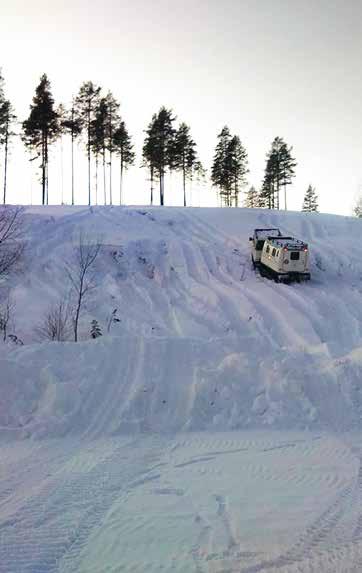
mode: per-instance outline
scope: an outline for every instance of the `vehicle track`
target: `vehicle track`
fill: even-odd
[[[82,471],[82,463],[78,463],[79,470],[70,472],[68,479],[66,468],[57,472],[55,476],[42,481],[42,487],[20,507],[5,523],[0,524],[0,573],[35,573],[76,572],[78,568],[78,558],[92,534],[101,527],[103,518],[114,502],[121,503],[131,490],[148,481],[158,479],[157,468],[162,452],[158,441],[149,440],[139,449],[139,439],[128,440],[125,446],[124,440],[113,440],[113,451],[88,471]],[[86,441],[80,449],[78,445],[71,455],[82,458],[83,450],[88,446]]]

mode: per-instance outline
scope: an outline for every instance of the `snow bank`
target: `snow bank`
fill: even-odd
[[[16,301],[16,333],[26,344],[20,348],[2,347],[0,354],[0,426],[3,432],[20,432],[24,436],[55,436],[78,434],[93,437],[128,432],[171,432],[183,430],[262,428],[361,430],[362,402],[360,387],[362,360],[362,260],[361,221],[339,216],[238,209],[128,208],[107,207],[66,209],[54,207],[27,210],[27,257],[22,275],[13,279],[13,297]],[[103,243],[96,269],[98,287],[92,292],[81,320],[81,343],[37,343],[35,330],[48,306],[69,289],[64,269],[81,230]],[[304,240],[310,244],[312,281],[306,285],[279,285],[255,274],[250,265],[248,238],[255,227],[280,227],[282,232]],[[99,321],[105,336],[95,341],[89,339],[89,323],[94,317]],[[121,319],[107,335],[107,321],[114,307]]]

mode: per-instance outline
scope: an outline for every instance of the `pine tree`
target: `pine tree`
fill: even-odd
[[[114,97],[112,93],[109,91],[105,99],[106,107],[107,111],[106,126],[106,147],[108,151],[109,155],[109,189],[110,205],[114,204],[113,203],[112,182],[112,158],[114,150],[114,133],[119,122],[120,121],[119,110],[120,105]]]
[[[229,174],[230,186],[230,199],[229,203],[232,207],[233,201],[236,208],[238,205],[238,197],[240,189],[246,184],[246,175],[249,171],[247,167],[248,163],[247,153],[238,136],[233,136],[227,148],[226,163],[226,169]]]
[[[358,218],[362,218],[362,197],[358,197],[358,198],[353,209],[353,214]]]
[[[59,128],[60,150],[60,157],[61,179],[61,205],[65,204],[64,203],[64,177],[63,144],[63,137],[66,132],[64,127],[63,122],[66,116],[66,110],[63,104],[60,102],[56,111],[57,112]]]
[[[23,133],[22,138],[26,146],[31,150],[36,152],[37,157],[41,157],[42,200],[42,204],[48,203],[48,178],[49,146],[57,139],[59,132],[59,128],[58,115],[54,108],[54,100],[51,91],[50,83],[46,74],[43,74],[37,87],[33,102],[30,108],[30,114],[27,120],[23,121]]]
[[[97,320],[93,319],[91,323],[91,330],[90,334],[92,339],[95,339],[101,336],[102,336],[102,334],[101,329]]]
[[[222,130],[217,137],[218,137],[218,142],[216,146],[211,173],[211,180],[214,186],[219,189],[219,193],[222,203],[229,205],[229,198],[231,187],[230,174],[227,172],[226,165],[227,150],[231,140],[231,135],[228,127],[224,126]]]
[[[265,177],[265,175],[262,183],[260,192],[258,197],[257,206],[259,208],[271,208],[270,205],[270,189],[266,181]]]
[[[153,205],[153,196],[154,184],[156,176],[156,166],[153,151],[153,143],[149,133],[144,142],[142,152],[142,156],[143,160],[141,166],[148,168],[150,176],[150,205]],[[151,123],[149,127],[150,130]],[[148,133],[148,130],[145,131]]]
[[[318,210],[318,198],[316,193],[315,188],[312,187],[310,184],[305,194],[302,209],[302,211],[307,212],[317,212]]]
[[[247,192],[246,191],[246,196],[244,202],[244,206],[247,208],[256,208],[260,206],[259,203],[259,196],[257,191],[254,186],[251,186]]]
[[[283,143],[282,138],[276,137],[272,143],[272,145],[268,160],[267,166],[269,174],[271,186],[272,193],[272,207],[280,210],[280,192],[282,172],[281,164],[282,154],[282,147]]]
[[[97,104],[94,110],[94,115],[90,125],[90,147],[96,159],[96,204],[98,201],[98,160],[100,154],[102,156],[103,170],[103,183],[104,205],[107,205],[106,181],[106,161],[107,139],[107,123],[108,111],[106,98],[102,97],[97,102]]]
[[[75,201],[74,176],[74,144],[75,140],[79,137],[82,131],[82,119],[76,113],[75,107],[73,101],[71,108],[68,112],[66,111],[60,119],[60,124],[62,133],[66,133],[70,135],[71,139],[71,204],[74,205]]]
[[[240,140],[239,136],[231,136],[229,129],[226,125],[218,136],[218,143],[215,150],[211,179],[214,185],[219,188],[219,193],[223,204],[227,206],[238,205],[238,198],[240,190],[246,183],[246,174],[249,172],[247,167],[248,163],[247,153]]]
[[[82,128],[86,130],[86,147],[88,159],[88,204],[91,205],[91,152],[92,148],[91,143],[91,124],[94,117],[94,113],[98,102],[101,89],[100,87],[96,86],[90,81],[83,83],[75,100],[75,110],[76,116],[80,118],[82,123]]]
[[[2,75],[2,71],[0,67],[0,110],[1,110],[6,100],[5,98],[4,87],[4,79]],[[3,125],[1,122],[0,126],[3,127]],[[2,117],[1,118],[2,120]]]
[[[135,157],[135,153],[133,151],[133,146],[131,142],[131,138],[128,133],[124,121],[120,121],[113,134],[113,148],[114,152],[120,159],[120,194],[119,201],[121,206],[122,204],[123,178],[124,171],[130,166],[134,164]]]
[[[196,144],[191,137],[190,133],[190,129],[185,123],[181,123],[175,135],[173,159],[173,166],[177,171],[181,171],[183,178],[183,203],[186,208],[186,181],[192,179],[193,175],[198,173],[201,174],[202,168],[201,162],[197,159]]]
[[[263,188],[263,192],[267,200],[269,208],[280,209],[280,188],[284,186],[284,199],[285,209],[287,209],[286,190],[287,185],[291,184],[292,179],[295,175],[294,168],[297,164],[291,154],[292,148],[288,148],[287,144],[280,137],[276,137],[272,143],[271,149],[267,156],[267,161]]]
[[[9,149],[11,138],[17,134],[11,129],[17,118],[13,110],[13,108],[9,100],[6,100],[4,104],[0,110],[0,123],[4,123],[0,128],[0,145],[4,145],[4,168],[3,191],[3,203],[6,204],[7,180],[7,173],[8,163]]]
[[[148,166],[151,172],[151,185],[152,185],[154,174],[157,174],[160,187],[160,205],[164,205],[164,177],[167,169],[171,170],[174,166],[174,152],[175,148],[174,144],[175,132],[173,125],[175,118],[172,111],[162,107],[158,113],[153,115],[152,120],[146,131],[146,137],[143,148],[143,152],[144,164]]]
[[[281,148],[281,162],[280,160],[281,176],[280,183],[284,188],[284,207],[287,211],[287,195],[286,190],[288,185],[292,184],[292,178],[295,177],[295,171],[294,169],[297,165],[296,159],[292,157],[292,152],[293,148],[288,146],[284,141]]]
[[[270,153],[267,157],[267,161],[263,180],[260,194],[259,195],[259,207],[272,209],[275,205],[275,181],[276,177],[275,156]]]
[[[3,203],[6,204],[7,178],[7,173],[9,150],[10,142],[15,133],[12,129],[14,124],[17,119],[10,101],[5,98],[4,87],[4,80],[0,71],[0,146],[4,146],[4,167],[3,190]]]

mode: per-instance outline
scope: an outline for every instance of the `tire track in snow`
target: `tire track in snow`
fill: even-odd
[[[214,498],[218,501],[217,521],[209,520],[207,527],[207,538],[204,532],[193,550],[194,558],[196,553],[198,571],[229,571],[241,573],[252,573],[260,571],[278,571],[282,569],[289,572],[296,571],[318,571],[318,565],[312,565],[323,559],[324,565],[329,558],[329,552],[334,549],[333,564],[336,564],[342,560],[342,550],[349,563],[356,563],[357,550],[347,548],[350,538],[352,513],[355,506],[360,507],[357,497],[361,495],[362,471],[359,467],[357,476],[345,484],[343,479],[335,480],[331,484],[332,491],[338,490],[334,497],[334,501],[307,527],[298,540],[289,550],[277,557],[260,561],[255,553],[242,550],[242,542],[234,532],[233,520],[230,513],[226,496],[217,494]],[[313,460],[315,456],[333,460],[336,453],[342,468],[343,462],[352,463],[348,456],[348,447],[333,439],[328,439],[321,449],[317,448],[313,454],[315,448],[309,441],[297,440],[288,442],[278,443],[253,441],[258,453],[268,455],[279,454],[284,457],[284,451],[289,457],[293,450],[292,446],[300,448],[295,453],[295,457],[306,450],[307,445]],[[323,473],[317,481],[313,477],[301,485],[309,491],[319,484],[319,490],[325,478]],[[283,482],[288,468],[279,458],[272,463],[281,470],[277,478]],[[276,477],[271,468],[267,468],[258,477],[264,479],[266,489],[269,480]],[[214,550],[213,539],[221,543],[226,539],[224,549]],[[193,441],[181,444],[193,451]],[[208,448],[203,448],[205,456],[213,452],[208,443]],[[202,463],[206,458],[194,458],[188,460]],[[247,466],[242,465],[243,474],[248,473]],[[313,444],[318,444],[318,436],[312,440]],[[258,560],[252,565],[246,565],[252,561]],[[336,571],[333,567],[327,571]],[[332,548],[341,547],[340,551]],[[250,444],[246,440],[243,445]],[[290,457],[291,465],[294,458]]]
[[[289,345],[291,341],[298,345],[305,345],[305,338],[299,335],[300,325],[297,330],[280,319],[281,315],[285,313],[285,304],[291,305],[285,298],[285,294],[282,288],[286,285],[278,285],[275,289],[272,281],[266,281],[265,286],[273,289],[273,296],[281,300],[271,305],[268,297],[261,292],[255,293],[255,287],[252,292],[246,283],[242,283],[231,274],[227,274],[217,265],[216,258],[219,257],[223,262],[223,266],[227,266],[226,251],[236,248],[244,260],[242,264],[242,274],[245,278],[246,261],[249,254],[240,249],[240,243],[233,240],[229,236],[210,225],[203,222],[194,214],[186,214],[191,226],[187,233],[193,237],[197,228],[204,239],[197,247],[194,242],[188,245],[185,257],[187,263],[188,273],[196,282],[198,281],[211,290],[217,292],[223,312],[234,331],[240,332],[245,315],[263,317],[264,325],[259,321],[253,321],[253,328],[257,329],[258,334],[268,339],[269,343],[275,346]],[[299,321],[303,326],[302,330],[308,332],[311,344],[320,339],[317,334],[311,330],[311,324],[298,312]],[[248,302],[250,308],[246,313],[245,308]],[[244,316],[240,315],[240,309],[243,309]],[[250,276],[254,276],[254,271],[250,270]],[[195,260],[196,249],[199,253]],[[265,317],[269,318],[265,324]],[[292,311],[295,315],[295,307]],[[201,272],[202,267],[205,271]]]
[[[119,356],[117,368],[114,368],[114,356],[117,356],[117,351],[110,356],[108,372],[102,377],[106,384],[98,387],[99,392],[94,394],[92,402],[86,409],[89,420],[89,424],[82,436],[88,439],[109,433],[111,429],[117,430],[117,420],[119,425],[122,421],[122,415],[127,405],[132,400],[132,396],[135,391],[135,385],[139,384],[140,373],[143,366],[144,352],[144,339],[142,336],[138,338],[138,346],[128,349],[128,359],[125,366],[122,355]]]
[[[122,503],[122,498],[134,489],[148,481],[157,479],[159,474],[155,472],[165,448],[156,440],[149,440],[141,446],[138,439],[130,439],[124,445],[124,440],[113,440],[113,450],[86,472],[83,468],[82,459],[87,446],[87,442],[70,449],[69,454],[75,458],[70,462],[79,466],[79,471],[67,472],[66,465],[58,471],[53,478],[42,480],[41,486],[31,497],[24,499],[24,504],[4,523],[0,524],[0,573],[68,573],[78,571],[79,559],[90,538],[100,529],[105,515],[115,502]],[[89,449],[96,455],[97,448],[102,447],[102,443],[93,442]]]
[[[313,523],[307,527],[297,542],[285,553],[275,558],[263,561],[240,569],[240,573],[257,573],[263,571],[276,571],[287,567],[287,571],[297,570],[319,571],[318,566],[312,563],[320,561],[321,557],[326,560],[331,549],[335,551],[334,560],[343,562],[343,557],[338,555],[346,550],[350,553],[350,545],[360,540],[355,538],[357,527],[351,538],[350,531],[350,512],[356,501],[362,495],[362,471],[360,465],[356,479],[339,491],[333,503],[327,507]],[[343,525],[342,521],[346,516],[348,523]],[[356,523],[362,522],[362,513]],[[349,562],[356,561],[353,556]],[[308,564],[308,569],[303,567]]]

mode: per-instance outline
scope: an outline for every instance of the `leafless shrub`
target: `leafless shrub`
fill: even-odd
[[[110,315],[107,322],[107,332],[110,333],[111,328],[112,324],[121,322],[120,318],[117,315],[117,308],[115,308]]]
[[[23,346],[24,344],[22,340],[15,335],[13,334],[9,334],[8,337],[9,340],[14,344],[18,346]]]
[[[23,231],[24,226],[23,215],[24,210],[22,207],[14,206],[2,206],[0,209],[0,280],[8,276],[12,270],[16,268],[20,260],[24,250]]]
[[[68,339],[71,331],[70,311],[68,301],[62,299],[50,307],[50,309],[44,314],[43,321],[34,329],[39,340],[48,340],[61,342]]]
[[[77,342],[78,338],[78,328],[79,320],[83,304],[89,292],[96,287],[95,273],[94,264],[100,250],[101,244],[99,239],[95,241],[88,237],[81,231],[79,235],[79,240],[77,246],[75,247],[72,260],[65,263],[65,271],[70,281],[75,299],[74,309],[72,319],[73,319],[74,341]]]
[[[8,334],[8,330],[10,322],[12,318],[13,312],[15,308],[15,304],[12,299],[9,290],[0,305],[0,330],[3,341],[6,342]]]

